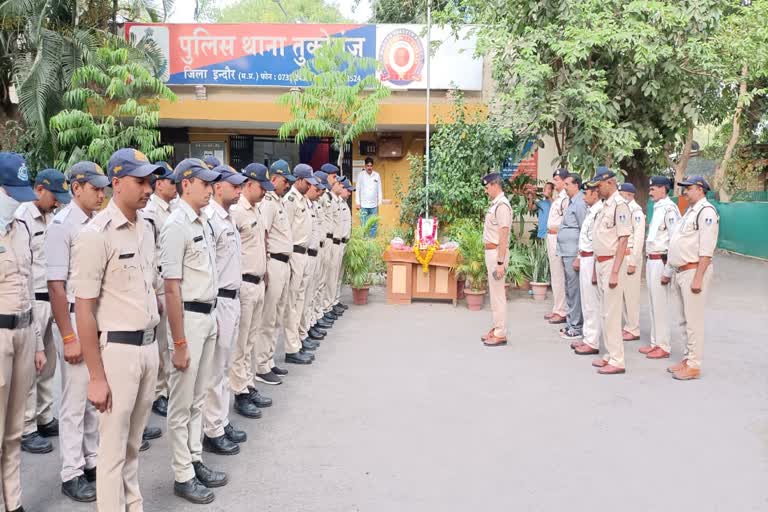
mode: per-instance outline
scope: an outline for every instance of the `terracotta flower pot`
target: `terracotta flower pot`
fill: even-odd
[[[473,291],[465,288],[465,295],[467,306],[469,310],[478,311],[483,309],[484,299],[486,292],[485,290],[479,291]]]
[[[353,303],[356,305],[366,305],[368,302],[369,292],[369,288],[352,288],[353,296]]]
[[[542,301],[546,299],[547,291],[549,283],[542,283],[532,282],[531,285],[533,292],[533,298],[538,301]]]
[[[464,299],[465,297],[465,281],[466,280],[462,279],[461,280],[457,280],[457,299]]]
[[[522,280],[521,285],[520,283],[519,287],[522,291],[526,291],[530,290],[530,282],[527,280]]]

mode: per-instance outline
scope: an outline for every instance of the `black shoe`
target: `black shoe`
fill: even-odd
[[[162,437],[162,430],[158,427],[154,427],[146,426],[143,432],[142,439],[146,441],[157,439]]]
[[[83,472],[84,474],[83,475],[87,481],[87,482],[91,483],[95,483],[97,479],[97,468],[95,467],[93,468],[84,468]]]
[[[271,371],[276,375],[280,377],[282,377],[288,375],[288,370],[277,367],[273,367]]]
[[[59,436],[59,424],[58,419],[54,418],[48,423],[43,425],[37,424],[37,430],[40,435],[44,437],[55,437]]]
[[[21,450],[33,454],[43,454],[53,451],[53,447],[51,442],[43,437],[36,431],[29,434],[22,435],[21,442]]]
[[[168,401],[168,397],[161,396],[154,401],[152,407],[152,411],[159,415],[163,417],[167,417]]]
[[[23,507],[19,507],[19,508],[13,510],[9,510],[6,512],[25,512]]]
[[[335,306],[340,308],[344,310],[350,309],[349,308],[349,306],[340,302],[335,305]]]
[[[230,440],[224,435],[212,438],[204,434],[203,439],[203,451],[220,455],[235,455],[241,452],[238,445]]]
[[[271,407],[273,403],[272,399],[268,397],[261,395],[258,390],[253,387],[248,387],[249,393],[248,398],[256,407],[260,408],[264,408]]]
[[[319,327],[323,329],[329,329],[333,327],[333,324],[330,322],[325,320],[325,318],[321,318],[316,324],[316,327]]]
[[[345,311],[345,310],[341,308],[334,307],[333,306],[332,311],[337,317],[342,317]]]
[[[227,484],[228,480],[227,476],[224,472],[214,471],[207,467],[200,461],[194,461],[193,465],[196,477],[203,486],[210,488],[221,487]]]
[[[329,312],[325,314],[324,315],[321,320],[323,320],[332,324],[337,320],[338,320],[338,316],[332,313],[333,312]]]
[[[316,325],[313,329],[319,336],[323,337],[323,338],[327,336],[328,332],[328,331]]]
[[[255,377],[256,380],[265,384],[272,385],[278,385],[282,384],[282,380],[273,372],[271,372],[264,374],[256,374]]]
[[[285,354],[285,362],[287,363],[305,365],[313,363],[310,358],[300,352],[290,354]]]
[[[63,482],[61,486],[62,493],[74,501],[86,503],[96,501],[96,490],[94,486],[87,481],[84,475],[81,475],[66,482]]]
[[[314,354],[311,352],[306,351],[302,348],[303,349],[300,349],[299,353],[309,358],[311,362],[315,360],[315,354]]]
[[[245,393],[235,395],[235,411],[242,416],[251,419],[257,419],[262,417],[262,413],[259,409],[250,399],[250,395]]]
[[[142,452],[146,451],[150,449],[151,445],[148,440],[143,440],[140,446],[139,451]]]
[[[247,436],[246,432],[235,429],[232,425],[233,424],[229,424],[224,427],[225,435],[228,439],[234,443],[242,443],[247,440]]]
[[[302,350],[311,351],[316,351],[318,347],[319,346],[310,340],[305,340],[307,341],[302,342]]]
[[[214,493],[203,485],[197,478],[192,478],[191,480],[182,483],[174,482],[174,493],[175,495],[195,504],[208,504],[214,501],[215,497]]]
[[[324,339],[326,336],[322,334],[314,327],[308,331],[309,339],[310,339],[314,341],[319,341]]]

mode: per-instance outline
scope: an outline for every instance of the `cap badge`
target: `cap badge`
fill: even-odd
[[[119,174],[122,171],[123,167],[124,166],[119,165],[114,167],[113,171],[115,174]]]
[[[653,179],[650,179],[649,181],[649,185],[653,185]]]
[[[148,161],[147,157],[140,151],[136,150],[134,150],[134,158],[139,161],[146,162]]]
[[[69,187],[68,183],[65,180],[62,184],[62,187],[64,191],[68,191]]]
[[[28,181],[28,170],[26,164],[22,164],[19,168],[17,174],[17,178],[20,180],[24,181]]]
[[[271,179],[269,170],[268,170],[266,171],[265,172],[266,179]]]
[[[84,179],[85,179],[85,174],[84,174],[80,173],[82,174],[77,174],[75,178],[79,180]]]
[[[187,170],[183,172],[183,176],[189,176],[194,172],[191,169],[189,170]]]
[[[43,183],[47,185],[49,185],[52,183],[47,179],[43,179]]]

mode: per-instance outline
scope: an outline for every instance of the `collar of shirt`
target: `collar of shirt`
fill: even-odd
[[[44,217],[34,202],[29,202],[27,207],[29,210],[31,214],[34,219],[40,219]]]
[[[252,210],[255,206],[256,205],[252,205],[244,195],[241,195],[239,199],[237,205],[247,210]]]
[[[689,210],[693,213],[700,211],[701,209],[709,204],[706,198],[702,198],[697,202],[696,203],[689,206]]]
[[[655,241],[658,230],[661,225],[665,220],[665,214],[663,210],[671,204],[675,204],[667,197],[666,197],[655,203],[654,202],[653,214],[646,239],[646,243]]]
[[[505,198],[505,194],[502,192],[501,191],[492,201],[492,205],[494,205],[500,202]]]
[[[626,201],[617,189],[612,195],[606,202],[607,203],[608,201],[612,202],[617,205],[622,203],[626,203]]]
[[[166,211],[166,212],[170,210],[170,203],[167,202],[155,194],[150,195],[150,200],[161,208]]]
[[[209,204],[210,212],[205,212],[212,218],[214,214],[222,219],[227,219],[229,216],[229,211],[225,210],[223,206],[216,201],[212,199]]]
[[[106,211],[114,225],[119,228],[127,224],[132,224],[123,213],[120,209],[115,203],[114,199],[107,204]]]
[[[266,195],[277,201],[280,201],[281,199],[279,195],[274,191],[268,191]]]
[[[569,206],[571,203],[572,205],[574,201],[578,201],[579,199],[583,199],[583,192],[581,191],[580,190],[577,194],[572,197],[569,197]]]
[[[602,200],[598,200],[597,202],[592,205],[589,209],[589,214],[595,214],[601,210],[604,206],[604,202]]]
[[[185,214],[191,223],[192,222],[199,221],[202,225],[207,219],[204,211],[202,209],[199,215],[193,209],[185,200],[181,199],[179,202],[179,207]]]
[[[73,215],[72,219],[77,223],[84,224],[88,222],[92,217],[87,215],[77,203],[75,200],[72,200],[69,205],[71,209],[70,215]]]

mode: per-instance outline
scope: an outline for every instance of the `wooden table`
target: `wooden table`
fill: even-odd
[[[457,298],[457,288],[455,268],[459,260],[459,253],[455,250],[443,250],[435,252],[429,264],[429,272],[425,273],[412,250],[399,250],[389,247],[384,253],[383,258],[387,263],[387,304],[410,304],[413,299],[424,299],[451,300],[456,306]]]

